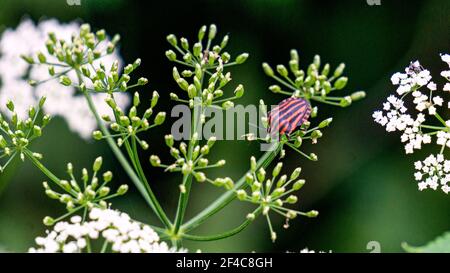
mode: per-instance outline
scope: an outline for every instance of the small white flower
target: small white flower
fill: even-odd
[[[450,54],[440,54],[442,61],[447,63],[449,66],[450,68]]]
[[[414,173],[415,180],[418,181],[418,189],[421,191],[428,188],[436,190],[440,187],[443,192],[448,193],[450,188],[448,184],[450,181],[450,161],[445,159],[441,153],[437,155],[432,155],[428,156],[425,160],[415,162],[415,169],[418,171]]]

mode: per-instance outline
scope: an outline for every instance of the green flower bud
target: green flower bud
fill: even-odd
[[[40,63],[44,63],[46,62],[46,58],[44,54],[41,52],[39,52],[37,56]]]
[[[113,177],[113,175],[111,171],[106,171],[108,172],[103,173],[103,179],[105,183],[106,183],[111,181]]]
[[[235,60],[235,61],[237,64],[241,64],[245,62],[248,59],[249,55],[248,53],[243,53],[239,55],[238,55]]]
[[[3,149],[8,145],[7,141],[5,139],[1,134],[0,137],[0,148]]]
[[[217,28],[215,24],[211,24],[209,28],[208,39],[209,40],[211,40],[215,38],[217,32]]]
[[[303,187],[306,182],[304,179],[301,179],[297,181],[293,184],[292,189],[295,190],[299,190]]]
[[[34,125],[33,128],[33,136],[34,136],[38,137],[42,135],[42,131],[40,127],[36,125]]]
[[[52,217],[46,216],[43,220],[43,224],[47,226],[52,226],[55,222],[55,221]]]
[[[282,175],[277,182],[277,186],[276,184],[277,188],[278,188],[282,187],[285,183],[287,179],[287,176],[286,175]]]
[[[166,117],[166,113],[164,112],[159,112],[156,116],[154,120],[154,122],[156,125],[160,125],[164,122]]]
[[[275,68],[277,68],[277,72],[283,77],[287,77],[288,75],[288,71],[284,65],[280,64]]]
[[[234,185],[234,183],[232,179],[228,177],[227,176],[224,180],[224,185],[225,189],[229,190],[233,189]]]
[[[321,75],[325,76],[329,76],[328,75],[330,71],[330,66],[327,62],[327,64],[325,64],[323,69]]]
[[[351,97],[349,96],[345,96],[347,97],[342,98],[340,102],[340,106],[343,107],[347,107],[351,105],[352,101]]]
[[[165,53],[165,54],[169,61],[175,61],[177,57],[175,52],[172,50],[167,50]]]
[[[323,136],[322,132],[319,130],[314,130],[311,134],[311,136],[314,140],[315,139],[319,138]]]
[[[153,155],[151,156],[150,157],[150,162],[152,166],[156,167],[160,166],[161,162],[158,156],[154,155]]]
[[[52,190],[48,189],[49,190],[45,190],[45,193],[49,198],[54,199],[59,199],[59,197],[57,193]]]
[[[290,54],[291,60],[294,60],[298,62],[299,60],[299,58],[297,50],[293,49],[291,49]]]
[[[289,61],[289,66],[292,72],[295,73],[299,70],[299,65],[298,61],[294,60],[290,60],[292,61]]]
[[[315,210],[312,210],[310,211],[305,214],[305,216],[313,218],[313,217],[317,217],[319,213],[319,212]]]
[[[69,77],[68,77],[64,75],[60,77],[59,80],[60,83],[65,86],[70,86],[72,82]]]
[[[117,191],[117,194],[122,195],[123,195],[127,192],[129,188],[128,185],[124,184],[120,186]]]
[[[246,199],[247,195],[246,191],[242,189],[241,189],[237,191],[236,194],[238,199],[242,201]]]
[[[302,167],[299,167],[295,169],[292,173],[290,177],[290,180],[294,180],[297,179],[300,174],[302,169],[300,168]]]
[[[253,221],[255,218],[255,214],[254,213],[251,213],[247,214],[246,218],[251,221]]]
[[[291,195],[286,199],[286,203],[287,202],[290,204],[295,204],[298,200],[297,196],[293,195]]]
[[[321,64],[321,59],[319,55],[315,55],[313,59],[313,64],[314,64],[316,69],[319,69]]]
[[[333,120],[333,118],[329,118],[325,120],[324,120],[319,124],[318,128],[324,128],[329,126],[329,125]]]
[[[97,157],[94,162],[93,165],[93,171],[95,172],[99,171],[100,167],[101,169],[102,163],[102,157]]]
[[[252,156],[250,160],[251,171],[254,172],[255,172],[257,167],[257,163],[256,160],[254,156]]]
[[[231,57],[229,53],[228,52],[224,52],[221,56],[221,60],[222,59],[224,63],[228,63],[228,61],[229,61]]]
[[[269,64],[264,62],[262,65],[264,71],[267,76],[272,77],[274,76],[274,73],[272,69]]]
[[[144,85],[148,83],[148,79],[147,79],[143,77],[142,77],[138,79],[138,85]]]
[[[181,41],[181,45],[184,50],[188,50],[189,48],[189,44],[187,39],[185,38],[181,38],[180,41]]]
[[[225,110],[227,110],[233,107],[234,107],[234,103],[231,101],[224,101],[226,102],[222,103],[222,108]]]
[[[102,197],[103,197],[109,194],[110,190],[110,188],[105,186],[105,187],[100,188],[99,192],[99,196]]]
[[[96,33],[97,38],[99,41],[103,41],[106,37],[106,33],[104,29],[100,29],[102,30],[98,30]]]
[[[258,181],[262,183],[264,181],[266,173],[264,169],[262,168],[260,168],[257,173],[257,177]]]
[[[195,179],[199,182],[203,182],[206,181],[206,175],[202,172],[195,172],[194,175]]]
[[[33,64],[35,63],[33,58],[30,56],[24,55],[20,55],[21,58],[29,64]]]
[[[173,47],[177,46],[177,39],[175,35],[173,34],[169,34],[166,38],[169,43],[173,46],[175,46]]]
[[[281,87],[277,85],[271,85],[269,88],[269,90],[273,92],[274,93],[279,93],[281,91]]]
[[[203,39],[206,32],[207,28],[204,24],[199,30],[198,35],[198,40],[201,41]]]
[[[159,96],[159,95],[157,91],[153,91],[152,95],[151,104],[151,108],[155,107],[158,102]]]
[[[135,92],[133,98],[133,106],[136,107],[140,104],[140,97],[138,92]]]
[[[188,91],[189,86],[188,82],[184,79],[183,78],[179,78],[177,81],[177,83],[182,90],[187,91]]]
[[[309,156],[309,159],[312,161],[317,161],[318,159],[317,155],[313,153],[312,152]]]
[[[239,84],[235,90],[234,92],[236,97],[239,98],[243,96],[244,92],[244,88],[242,84]]]
[[[196,57],[200,57],[200,55],[202,51],[202,44],[200,43],[195,43],[193,47],[193,55]]]
[[[8,111],[9,109],[12,113],[13,112],[15,107],[13,101],[9,100],[8,100],[6,104]]]
[[[339,90],[343,89],[346,85],[348,81],[348,78],[346,77],[341,77],[337,79],[334,83],[334,87],[338,90]]]
[[[365,98],[366,94],[364,91],[358,91],[351,94],[351,100],[353,101],[357,101],[362,99]]]
[[[282,162],[279,162],[274,168],[272,172],[272,176],[274,177],[278,176],[282,168],[283,164]]]
[[[227,35],[225,35],[222,40],[220,45],[221,49],[225,48],[228,43],[229,39],[229,36]]]
[[[343,63],[341,63],[336,69],[334,72],[333,77],[337,78],[338,77],[342,75],[345,68],[345,64]]]
[[[174,140],[173,135],[165,135],[165,142],[168,147],[172,147],[174,144]]]
[[[188,90],[187,88],[189,98],[194,98],[197,94],[197,90],[194,84],[190,84],[188,87]]]

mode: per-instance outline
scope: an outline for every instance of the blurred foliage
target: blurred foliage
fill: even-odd
[[[244,83],[247,91],[240,104],[257,103],[260,97],[270,103],[277,103],[281,98],[267,90],[271,82],[263,73],[260,65],[264,60],[273,63],[286,63],[290,48],[299,49],[301,65],[307,64],[317,52],[333,66],[342,61],[347,64],[348,90],[367,90],[367,99],[346,109],[321,106],[318,119],[334,116],[334,122],[314,150],[321,159],[317,162],[309,162],[290,152],[285,161],[286,170],[302,165],[307,182],[300,197],[301,210],[314,208],[320,211],[319,217],[314,219],[295,219],[288,230],[280,231],[276,244],[270,241],[262,218],[237,236],[225,240],[205,243],[186,242],[185,246],[193,250],[243,252],[297,251],[303,248],[341,252],[368,252],[365,247],[369,241],[380,241],[382,253],[402,251],[400,243],[406,241],[413,245],[422,245],[450,228],[449,197],[438,191],[419,192],[413,177],[413,162],[430,152],[425,150],[411,156],[406,156],[398,138],[386,135],[371,119],[372,111],[380,106],[387,94],[393,91],[389,79],[392,73],[403,69],[411,60],[420,59],[422,64],[432,71],[440,71],[441,66],[438,53],[449,52],[450,2],[445,0],[382,1],[381,6],[368,6],[365,0],[355,1],[236,0],[166,1],[82,0],[80,6],[70,6],[62,0],[2,0],[0,12],[0,32],[8,27],[15,27],[25,15],[35,20],[54,17],[64,22],[74,20],[88,22],[95,28],[104,28],[111,34],[116,32],[122,34],[121,55],[127,63],[139,57],[143,60],[141,73],[150,79],[150,86],[142,90],[142,99],[150,98],[153,88],[161,93],[160,110],[170,111],[173,103],[169,101],[168,94],[177,88],[171,77],[171,65],[163,54],[168,47],[165,37],[169,32],[194,37],[199,25],[214,23],[219,27],[219,34],[230,33],[229,51],[233,53],[247,51],[251,56],[246,64],[233,70],[234,80]],[[44,216],[59,213],[59,206],[46,198],[41,186],[44,177],[29,163],[22,164],[16,161],[0,178],[0,242],[2,249],[12,251],[25,251],[46,228],[40,223]],[[113,170],[118,184],[128,180],[106,145],[82,140],[69,132],[64,122],[57,118],[48,127],[45,135],[34,144],[34,150],[44,153],[46,165],[60,175],[64,174],[65,162],[71,161],[76,166],[82,166],[101,154],[105,160],[104,165]],[[224,142],[217,143],[211,159],[227,158],[227,166],[210,175],[215,176],[221,172],[236,179],[247,169],[247,162],[250,155],[259,153],[257,145],[244,142]],[[175,208],[179,177],[148,166],[147,171],[153,188],[172,214]],[[237,202],[195,231],[200,234],[217,232],[240,223],[250,209]],[[133,189],[126,196],[115,200],[114,207],[125,210],[133,217],[148,223],[157,223],[139,195]],[[194,184],[187,219],[199,211],[222,191],[211,186]],[[170,129],[170,121],[153,131],[146,138],[150,146],[149,152],[142,155],[143,162],[147,162],[149,154],[165,154],[163,137]],[[230,156],[230,147],[239,152],[239,156]],[[280,228],[284,224],[280,221],[275,223]]]

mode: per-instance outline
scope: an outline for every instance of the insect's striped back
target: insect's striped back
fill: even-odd
[[[268,129],[271,134],[278,132],[282,135],[286,133],[287,134],[291,134],[296,128],[300,126],[309,118],[311,111],[311,107],[308,101],[302,98],[296,98],[292,97],[282,101],[273,109],[268,113],[268,121],[269,125]]]

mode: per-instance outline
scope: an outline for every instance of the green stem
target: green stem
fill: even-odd
[[[96,119],[98,125],[103,134],[107,137],[106,140],[112,151],[123,168],[137,188],[138,190],[152,209],[160,220],[167,228],[171,227],[170,221],[161,207],[149,185],[145,186],[144,187],[143,183],[136,174],[123,154],[116,144],[114,140],[110,136],[109,130],[108,130],[103,122],[100,117],[92,100],[91,94],[87,92],[83,92],[86,99],[89,107],[91,111]],[[76,68],[76,72],[79,80],[79,84],[82,84],[81,72]]]
[[[185,192],[180,192],[174,224],[173,233],[176,235],[179,231],[184,217],[188,202],[190,193],[190,189],[192,184],[192,173],[187,174],[183,175],[182,186],[183,184],[185,188]],[[189,144],[187,158],[186,157],[187,162],[192,161],[192,156],[194,148],[197,143],[198,142],[193,140],[193,136],[197,130],[197,124],[198,122],[197,117],[200,113],[197,112],[199,111],[198,107],[202,107],[201,103],[199,106],[194,105],[193,113],[191,118],[192,122],[191,130],[190,135],[191,138]],[[202,77],[203,80],[203,74]]]
[[[199,235],[197,235],[183,234],[182,237],[189,240],[198,241],[211,241],[223,239],[237,234],[245,229],[253,220],[246,219],[242,224],[235,228],[226,232],[220,234],[203,236]],[[256,215],[255,216],[259,215],[261,211],[261,207],[257,209],[252,213]]]
[[[205,221],[210,217],[221,210],[236,198],[235,190],[240,189],[245,183],[245,174],[237,182],[233,190],[228,191],[223,194],[217,199],[197,215],[183,225],[181,229],[186,232],[193,229],[198,226]],[[265,152],[257,162],[257,169],[262,167],[266,168],[274,159],[278,155],[281,150],[283,145],[280,141],[272,145],[274,146],[269,151]]]
[[[67,191],[62,185],[60,182],[60,179],[44,166],[39,160],[34,157],[31,151],[25,149],[23,152],[37,168],[39,168],[48,178],[62,189],[65,191]],[[77,193],[72,189],[69,191],[68,191],[71,195],[76,197],[77,195]]]

